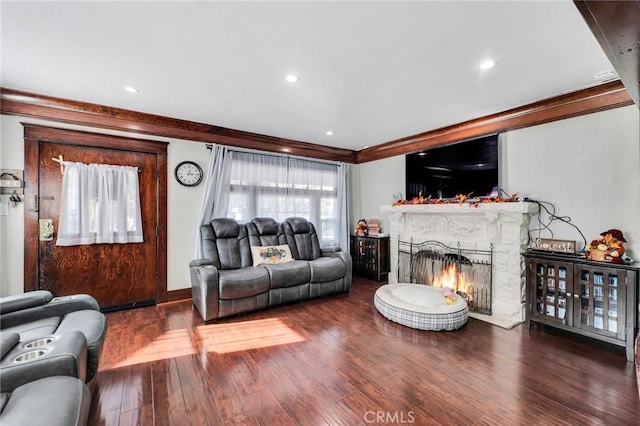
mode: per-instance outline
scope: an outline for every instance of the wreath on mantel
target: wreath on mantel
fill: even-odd
[[[519,201],[517,192],[508,197],[494,196],[490,196],[475,198],[470,198],[470,195],[459,194],[452,198],[446,199],[441,198],[433,199],[430,197],[423,197],[421,192],[418,197],[415,197],[410,200],[403,199],[397,200],[392,203],[392,206],[411,205],[436,204],[457,204],[461,206],[465,204],[468,204],[473,207],[478,207],[479,204],[484,203],[496,203],[515,202]]]

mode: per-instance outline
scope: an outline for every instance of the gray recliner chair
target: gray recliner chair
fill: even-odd
[[[201,232],[205,259],[198,259],[190,263],[191,276],[193,285],[192,292],[193,303],[199,310],[202,316],[207,319],[227,316],[268,307],[270,282],[268,272],[263,268],[254,268],[245,225],[239,225],[234,219],[220,218],[211,221],[209,225],[201,226]],[[198,275],[207,275],[202,277]]]
[[[54,297],[50,291],[34,291],[0,298],[0,335],[5,336],[17,335],[21,349],[14,348],[13,355],[20,356],[16,351],[29,352],[29,344],[51,340],[46,345],[36,350],[45,350],[50,355],[63,347],[68,349],[70,344],[79,355],[84,349],[84,365],[79,368],[77,376],[92,387],[97,372],[106,332],[106,318],[99,310],[99,305],[93,297],[81,294],[72,296]],[[0,366],[3,381],[2,388],[9,382],[9,371],[15,371],[16,364],[3,362]],[[75,340],[82,340],[85,349],[76,348],[80,344],[71,342]]]
[[[90,409],[91,392],[84,382],[86,375],[86,344],[84,336],[78,331],[70,331],[63,336],[51,337],[30,342],[20,342],[20,335],[13,332],[0,332],[0,404],[0,424],[5,425],[56,426],[75,426],[86,425]]]
[[[89,414],[91,401],[91,389],[94,385],[106,330],[106,320],[94,298],[87,295],[78,295],[54,298],[49,291],[35,291],[22,294],[0,298],[0,424],[14,425],[73,426],[86,425]]]

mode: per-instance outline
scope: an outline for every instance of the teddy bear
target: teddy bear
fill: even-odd
[[[360,219],[357,223],[354,231],[355,235],[360,236],[366,236],[368,233],[368,228],[367,223],[364,219]]]

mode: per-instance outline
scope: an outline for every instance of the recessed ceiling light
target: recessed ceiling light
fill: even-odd
[[[286,80],[289,82],[294,83],[298,81],[298,77],[295,75],[291,74],[286,76]]]
[[[138,89],[132,86],[126,86],[125,85],[124,90],[130,93],[138,93],[139,91]]]
[[[491,68],[495,66],[495,61],[491,60],[486,60],[480,64],[480,69],[486,70]]]
[[[334,134],[333,131],[329,131],[331,130],[327,131],[324,133],[328,136],[332,136]]]

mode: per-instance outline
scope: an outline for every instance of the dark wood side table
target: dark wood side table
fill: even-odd
[[[350,253],[352,257],[354,275],[360,276],[376,280],[377,282],[384,283],[388,282],[388,275],[390,271],[390,241],[388,236],[361,236],[351,235],[350,242]]]

